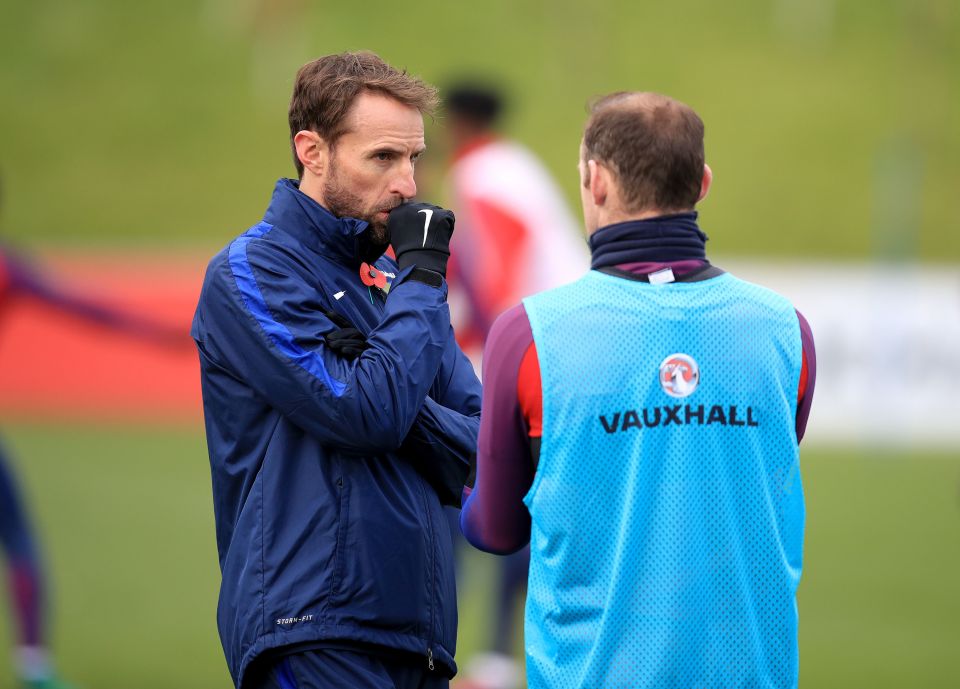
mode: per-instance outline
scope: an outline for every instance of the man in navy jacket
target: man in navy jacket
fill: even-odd
[[[300,180],[279,180],[264,219],[215,256],[209,265],[192,330],[199,350],[222,582],[217,624],[236,687],[445,687],[455,673],[456,603],[450,535],[441,504],[457,502],[475,446],[479,423],[480,387],[471,365],[455,343],[446,302],[445,270],[454,215],[435,206],[406,202],[415,195],[414,164],[424,149],[423,118],[437,103],[434,87],[391,67],[370,52],[330,55],[305,65],[297,75],[289,116],[294,159]],[[397,262],[382,254],[392,243]]]

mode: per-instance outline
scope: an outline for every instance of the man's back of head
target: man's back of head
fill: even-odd
[[[665,214],[692,210],[705,193],[704,176],[709,174],[704,162],[704,126],[702,120],[689,106],[663,95],[647,92],[617,92],[597,100],[593,105],[584,131],[582,159],[585,168],[583,182],[585,188],[590,186],[589,160],[609,169],[617,188],[620,211],[626,218],[650,213]]]
[[[475,79],[463,79],[453,83],[445,89],[444,108],[447,132],[455,149],[468,144],[475,139],[493,136],[499,127],[506,104],[503,89],[488,82]]]
[[[496,126],[504,109],[504,99],[501,89],[494,86],[476,81],[465,81],[457,82],[446,89],[446,95],[444,102],[447,115],[449,119],[459,121],[468,121],[478,128],[490,129]]]

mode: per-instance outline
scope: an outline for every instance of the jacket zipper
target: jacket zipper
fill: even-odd
[[[429,639],[427,650],[427,666],[430,671],[436,671],[432,646],[434,639],[434,633],[436,625],[436,612],[435,608],[436,588],[435,570],[436,554],[435,537],[433,524],[430,514],[430,504],[422,482],[419,487],[425,510],[428,526],[430,550],[430,589],[431,593],[430,610],[430,627],[428,635]],[[383,290],[368,287],[372,303],[378,307],[378,312],[383,313],[387,296]],[[378,298],[374,300],[374,293]]]
[[[419,487],[425,508],[429,536],[430,554],[430,590],[431,594],[430,607],[430,627],[428,636],[427,659],[428,669],[432,672],[435,668],[432,646],[434,639],[434,633],[436,625],[435,620],[435,607],[436,591],[435,568],[436,561],[434,529],[430,513],[430,504],[421,480]]]

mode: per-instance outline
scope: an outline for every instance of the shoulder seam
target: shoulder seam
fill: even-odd
[[[266,223],[260,223],[233,241],[229,247],[227,261],[235,284],[247,313],[253,318],[271,343],[293,364],[319,380],[337,397],[342,396],[346,388],[346,384],[332,377],[321,355],[316,352],[304,350],[297,342],[287,327],[273,317],[247,258],[247,246],[251,241],[267,234],[274,227]]]

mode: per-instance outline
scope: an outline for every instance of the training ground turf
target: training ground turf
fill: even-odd
[[[6,444],[28,494],[50,565],[55,611],[54,640],[64,675],[86,689],[209,689],[230,686],[216,633],[214,618],[218,580],[208,473],[202,432],[199,428],[91,427],[9,424],[4,429]],[[811,450],[803,452],[803,471],[808,508],[806,567],[800,591],[801,686],[808,688],[933,689],[960,685],[960,666],[955,661],[960,635],[960,459],[953,454]],[[486,638],[489,561],[472,554],[467,558],[458,660],[464,661]],[[0,660],[0,687],[11,684],[9,664]],[[9,625],[0,625],[0,649],[9,640]]]

